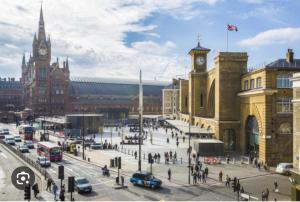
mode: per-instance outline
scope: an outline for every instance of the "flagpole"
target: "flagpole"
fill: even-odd
[[[228,37],[229,39],[228,34],[228,25],[226,28],[227,32],[226,37],[226,52],[228,52],[228,39],[229,41]]]

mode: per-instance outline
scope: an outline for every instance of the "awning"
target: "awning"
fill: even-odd
[[[180,131],[186,134],[190,134],[188,133],[195,134],[214,134],[214,132],[209,129],[202,128],[199,126],[190,126],[190,131],[189,128],[189,124],[183,121],[179,120],[166,120],[167,124],[168,123],[179,130]]]

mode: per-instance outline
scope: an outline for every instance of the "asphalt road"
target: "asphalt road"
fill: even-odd
[[[100,167],[64,155],[62,162],[52,162],[51,167],[47,169],[50,174],[58,185],[60,185],[60,181],[58,179],[58,165],[64,165],[65,169],[65,179],[63,183],[67,185],[67,177],[72,176],[85,177],[89,180],[93,187],[93,192],[89,194],[78,194],[76,193],[73,195],[76,200],[88,201],[101,200],[137,200],[141,201],[148,200],[229,200],[236,200],[236,194],[232,192],[232,189],[225,188],[224,186],[217,183],[197,186],[184,186],[181,184],[173,181],[168,182],[164,176],[163,180],[163,188],[156,190],[152,190],[147,188],[137,187],[130,184],[128,179],[131,174],[130,171],[125,179],[125,183],[129,187],[126,189],[115,189],[115,181],[116,173],[112,173],[111,177],[103,177]],[[256,177],[254,176],[241,180],[241,183],[247,191],[254,193],[261,193],[261,190],[267,187],[272,187],[272,183],[275,179],[279,182],[279,186],[284,187],[279,195],[270,196],[283,200],[289,200],[289,186],[287,177],[272,174],[270,175]],[[161,133],[157,133],[154,138],[157,145],[151,146],[149,142],[146,142],[144,146],[145,152],[152,151],[159,151],[162,153],[171,149],[176,149],[176,146],[171,138],[170,147],[164,142],[165,136]],[[241,173],[241,176],[247,169],[232,165],[226,165],[227,169],[235,173]],[[166,169],[163,165],[156,168],[155,172],[156,172],[159,178],[166,175]],[[36,149],[32,149],[27,155],[34,160],[35,160],[37,156]],[[0,127],[4,127],[9,128],[13,133],[18,133],[14,125],[6,125],[0,124]],[[182,155],[186,155],[186,143],[178,150],[178,154]],[[130,162],[134,161],[133,157],[127,155],[127,157],[123,156],[122,161],[126,161]],[[120,138],[114,130],[113,138],[113,142],[119,142]],[[225,169],[224,164],[219,167],[214,167],[215,171],[211,171],[216,175],[220,168]],[[110,140],[110,134],[107,132],[103,138]],[[8,191],[7,194],[12,196],[12,200],[16,197],[13,193]],[[8,159],[13,162],[16,161],[13,157],[9,156]],[[70,198],[69,194],[65,194],[68,201]],[[19,166],[13,164],[10,168]]]

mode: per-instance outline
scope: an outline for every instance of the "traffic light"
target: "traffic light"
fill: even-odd
[[[30,184],[26,184],[24,190],[24,200],[26,200],[30,201],[31,199],[31,188]]]
[[[61,164],[58,168],[58,172],[59,170],[58,174],[58,178],[62,180],[64,179],[64,166],[62,165]]]
[[[118,157],[118,169],[121,169],[121,157]]]
[[[74,192],[74,176],[70,176],[72,177],[68,177],[68,192]]]

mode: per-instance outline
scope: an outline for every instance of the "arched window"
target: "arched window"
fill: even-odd
[[[292,134],[292,124],[289,122],[283,122],[285,123],[281,123],[278,129],[278,133],[281,134]]]

